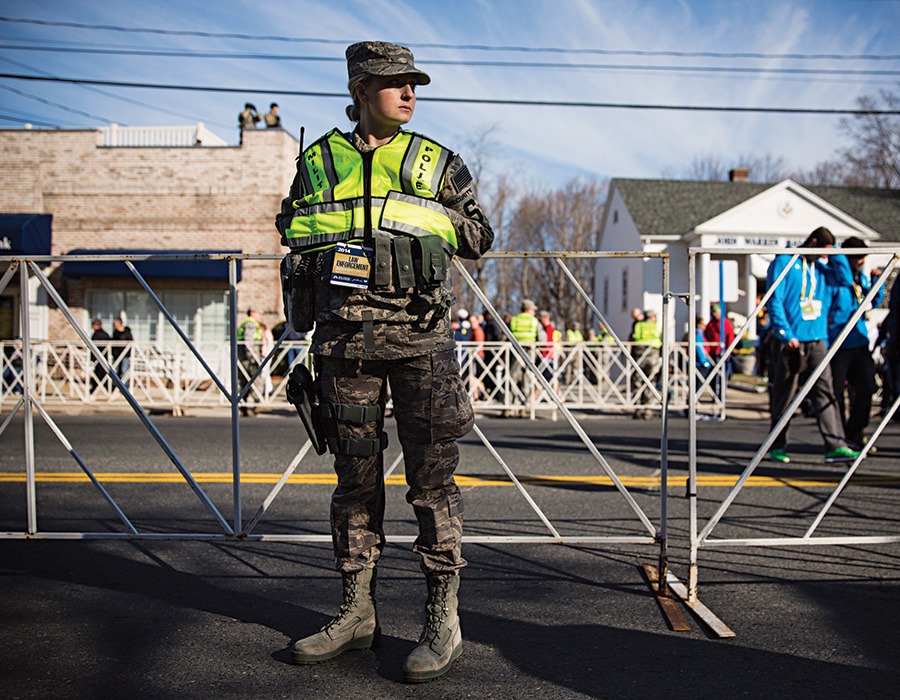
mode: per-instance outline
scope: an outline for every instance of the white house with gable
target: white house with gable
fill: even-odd
[[[788,247],[799,245],[816,227],[825,226],[833,232],[839,242],[853,235],[864,240],[872,247],[900,244],[900,191],[859,188],[803,186],[789,179],[772,185],[746,182],[747,170],[734,170],[731,182],[613,179],[596,250],[603,251],[667,252],[670,256],[670,292],[686,295],[689,290],[688,248],[733,249]],[[598,259],[595,270],[595,302],[614,332],[625,341],[629,337],[632,308],[653,309],[660,315],[663,303],[663,267],[660,259],[610,258]],[[698,255],[696,268],[697,318],[709,319],[710,304],[720,299],[719,269],[723,270],[724,299],[729,313],[749,317],[764,292],[766,273],[772,254],[722,251]],[[674,340],[681,340],[687,332],[689,313],[685,295],[674,301]],[[869,254],[868,266],[878,264],[878,256]],[[755,328],[751,324],[750,336],[755,337]]]

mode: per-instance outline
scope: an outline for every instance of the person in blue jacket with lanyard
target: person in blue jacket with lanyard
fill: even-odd
[[[834,390],[848,442],[855,449],[861,449],[865,442],[864,430],[869,424],[873,396],[876,390],[875,371],[865,314],[863,314],[843,342],[831,362]],[[833,345],[851,317],[860,306],[880,274],[880,270],[874,270],[872,281],[862,270],[865,260],[865,253],[853,254],[848,251],[848,259],[853,279],[852,287],[837,286],[830,290],[832,294],[828,328],[829,346]],[[866,242],[854,236],[843,242],[842,249],[861,249],[867,247]],[[873,298],[871,308],[880,306],[884,296],[883,286]],[[849,388],[849,414],[845,396]]]
[[[788,264],[792,267],[772,294],[768,307],[773,331],[770,342],[770,372],[772,376],[771,427],[775,427],[796,393],[799,381],[816,369],[827,353],[828,313],[833,288],[852,286],[852,278],[847,258],[843,255],[830,256],[824,261],[814,250],[835,246],[835,237],[826,227],[819,227],[811,233],[800,247],[811,250],[791,263],[792,255],[779,254],[768,267],[766,286],[770,288]],[[810,391],[818,426],[826,447],[825,462],[854,461],[860,454],[848,446],[835,397],[830,367],[826,366]],[[790,462],[786,447],[790,424],[789,420],[773,443],[769,456],[772,460],[782,463]]]

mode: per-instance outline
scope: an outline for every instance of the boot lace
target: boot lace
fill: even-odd
[[[423,633],[423,641],[433,642],[439,639],[441,628],[446,620],[449,612],[447,605],[447,597],[449,581],[442,579],[438,579],[435,584],[428,601],[426,605],[426,618],[425,627]]]
[[[360,586],[356,576],[351,577],[347,576],[344,580],[343,600],[338,613],[334,618],[323,627],[321,631],[328,631],[343,622],[349,614],[356,606],[359,594]]]

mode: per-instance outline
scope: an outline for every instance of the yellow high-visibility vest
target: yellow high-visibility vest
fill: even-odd
[[[661,347],[661,337],[659,327],[655,321],[640,321],[635,324],[632,339],[635,343],[647,345],[655,347]]]
[[[294,203],[295,214],[285,236],[290,247],[298,253],[332,249],[338,242],[369,242],[378,231],[394,237],[399,235],[423,239],[437,237],[439,245],[449,257],[458,249],[456,233],[446,209],[435,200],[443,185],[445,171],[454,154],[435,142],[413,132],[400,130],[391,141],[369,152],[362,153],[336,128],[304,150],[299,166],[304,196]]]
[[[513,317],[510,321],[510,329],[515,338],[521,343],[537,342],[538,336],[539,320],[533,315],[523,312]]]

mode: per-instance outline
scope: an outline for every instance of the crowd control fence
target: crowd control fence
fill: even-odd
[[[2,533],[4,537],[55,538],[186,538],[310,542],[330,542],[330,534],[264,532],[266,513],[312,446],[308,440],[284,469],[276,484],[248,518],[242,490],[240,411],[245,407],[261,408],[282,405],[288,371],[273,375],[273,369],[308,360],[308,343],[286,343],[287,328],[268,354],[251,363],[239,362],[237,284],[237,261],[278,261],[280,256],[225,254],[185,255],[143,254],[4,258],[9,264],[0,281],[0,293],[18,276],[21,336],[2,356],[4,375],[2,406],[8,410],[0,429],[2,435],[20,410],[24,416],[26,518],[23,531]],[[670,397],[677,395],[686,410],[686,350],[673,351],[672,339],[663,333],[662,354],[682,376],[680,393],[659,390],[670,382],[670,363],[664,362],[649,374],[639,365],[640,353],[612,334],[605,346],[569,345],[557,347],[553,369],[542,363],[544,346],[540,344],[521,345],[508,331],[505,342],[484,345],[464,344],[459,349],[466,380],[480,409],[535,413],[546,409],[567,420],[596,464],[596,469],[607,477],[634,514],[635,534],[570,533],[557,526],[533,499],[526,486],[476,423],[474,431],[490,456],[521,494],[545,529],[546,534],[467,536],[467,542],[546,542],[576,544],[637,544],[658,548],[662,568],[666,563],[665,487],[660,490],[659,511],[649,514],[641,507],[571,412],[577,407],[607,405],[628,411],[641,404],[661,412],[665,432]],[[136,525],[50,415],[55,404],[127,404],[205,508],[213,527],[203,532],[146,532]],[[45,265],[69,260],[124,265],[179,338],[169,343],[95,342],[88,331],[86,312],[74,312],[44,270]],[[39,527],[36,475],[40,469],[35,452],[35,414],[44,421],[114,512],[122,527],[116,532],[48,532]],[[143,261],[189,264],[198,259],[226,261],[229,271],[229,341],[225,343],[194,343],[136,266]],[[230,411],[231,433],[232,513],[224,514],[152,420],[154,411],[168,408],[177,414],[196,406],[223,406]],[[78,337],[73,341],[33,340],[29,311],[36,282]],[[661,254],[540,253],[565,268],[567,258],[615,256],[660,259],[666,284],[668,280],[668,255]],[[608,326],[583,286],[569,273],[573,294],[579,294],[601,323]],[[461,264],[456,269],[486,307],[501,316]],[[661,481],[666,483],[666,439],[661,435]],[[388,479],[403,461],[400,454],[385,472]],[[530,253],[504,253],[496,257],[535,257]],[[395,536],[393,541],[412,541],[412,536]]]
[[[884,260],[880,276],[872,280],[870,291],[863,295],[859,286],[854,289],[860,304],[830,345],[824,359],[799,380],[797,392],[781,416],[771,416],[769,432],[760,444],[747,447],[746,463],[735,483],[721,500],[712,493],[701,500],[698,491],[698,475],[704,472],[704,455],[710,454],[715,448],[706,449],[698,437],[696,395],[708,387],[734,352],[742,335],[766,306],[793,266],[803,264],[804,248],[689,248],[689,298],[699,298],[697,263],[705,256],[733,259],[742,256],[760,255],[764,256],[787,255],[791,259],[759,298],[752,313],[743,327],[735,327],[735,340],[727,347],[711,373],[704,379],[693,366],[694,379],[689,382],[689,474],[687,491],[690,505],[690,542],[689,581],[683,592],[689,601],[698,601],[701,551],[740,547],[805,547],[819,545],[876,545],[900,542],[900,535],[892,532],[862,534],[856,530],[872,525],[868,518],[855,521],[854,532],[841,532],[848,524],[848,517],[839,518],[828,534],[820,534],[824,523],[852,479],[878,468],[876,460],[867,460],[868,455],[874,455],[880,437],[898,409],[900,393],[893,397],[893,402],[869,428],[872,432],[858,457],[849,463],[823,465],[824,446],[815,454],[816,470],[826,468],[831,471],[822,475],[822,486],[833,484],[832,494],[811,504],[796,499],[786,506],[772,500],[769,516],[762,522],[748,522],[739,516],[728,520],[729,512],[739,508],[739,499],[767,457],[775,440],[790,420],[803,420],[793,417],[823,372],[830,376],[830,363],[844,340],[872,308],[872,302],[891,278],[900,260],[900,247],[869,248],[866,253]],[[795,470],[813,470],[800,454],[795,466],[766,462],[773,479],[788,481]],[[839,249],[815,249],[815,257],[824,258],[847,253]],[[694,326],[697,316],[696,304],[689,304],[690,326]],[[783,512],[784,518],[775,518],[775,512]],[[701,512],[701,504],[712,503]],[[851,508],[844,516],[853,515]]]
[[[6,433],[14,417],[22,412],[24,429],[25,515],[23,528],[0,533],[0,538],[86,539],[190,539],[234,541],[331,542],[331,534],[266,528],[267,513],[313,447],[308,439],[288,463],[279,465],[280,475],[265,497],[246,503],[242,486],[241,407],[285,407],[284,390],[291,362],[309,362],[308,343],[286,341],[287,329],[258,363],[239,363],[237,284],[238,261],[277,262],[281,256],[222,254],[194,255],[126,255],[76,256],[94,262],[124,265],[179,339],[165,343],[100,344],[91,339],[84,315],[75,314],[42,267],[74,256],[5,257],[8,266],[0,279],[0,294],[17,278],[21,339],[1,355],[4,380],[0,394],[0,440],[11,439]],[[724,419],[725,404],[712,385],[753,320],[751,315],[715,368],[704,378],[696,367],[694,343],[678,343],[671,338],[676,304],[698,299],[696,265],[700,250],[690,249],[687,293],[672,292],[668,253],[491,253],[495,261],[531,259],[553,260],[596,321],[612,331],[591,295],[566,265],[570,259],[658,259],[662,271],[661,358],[650,370],[642,361],[645,350],[613,334],[601,343],[559,343],[550,364],[545,343],[521,344],[502,323],[505,340],[492,343],[460,343],[457,350],[472,400],[480,414],[516,412],[534,417],[543,411],[569,424],[595,468],[627,506],[631,523],[626,533],[622,527],[573,532],[571,524],[562,527],[540,507],[521,476],[475,422],[474,432],[487,454],[528,505],[545,534],[466,534],[463,540],[470,543],[538,543],[646,546],[658,559],[658,567],[644,567],[661,600],[672,590],[722,637],[734,634],[698,601],[699,555],[703,549],[719,547],[900,542],[893,535],[813,537],[815,531],[897,409],[899,398],[875,430],[862,455],[848,469],[829,500],[803,537],[711,538],[787,418],[783,416],[753,456],[734,487],[706,522],[701,522],[697,485],[702,466],[696,422],[703,415]],[[84,403],[128,405],[202,506],[208,524],[195,531],[150,531],[138,526],[52,418],[51,408]],[[228,263],[229,341],[195,344],[135,265],[145,260],[187,265],[199,257]],[[41,468],[35,452],[35,415],[45,423],[117,517],[118,529],[100,532],[43,530],[39,525],[36,477]],[[639,409],[659,412],[658,506],[646,511],[597,447],[575,413],[583,409],[626,412]],[[231,450],[230,514],[223,512],[208,494],[204,484],[170,445],[152,418],[154,410],[186,411],[195,407],[224,407],[229,414]],[[677,411],[688,414],[688,498],[690,506],[690,567],[687,587],[670,571],[668,550],[669,420]],[[29,308],[35,280],[78,337],[70,342],[32,339]],[[458,260],[455,270],[493,318],[503,318],[487,294]],[[786,252],[796,257],[796,250],[703,249],[702,254],[729,256]],[[824,368],[823,363],[803,385],[785,415],[791,415]],[[391,479],[402,463],[402,454],[386,455],[385,479]],[[897,263],[900,251],[894,250],[877,285],[882,287]],[[391,542],[412,542],[415,536],[386,533]],[[696,303],[688,303],[690,328],[696,327]],[[588,516],[602,526],[602,510]],[[756,310],[765,306],[772,289],[762,296]],[[861,317],[861,310],[850,321],[843,335]]]

